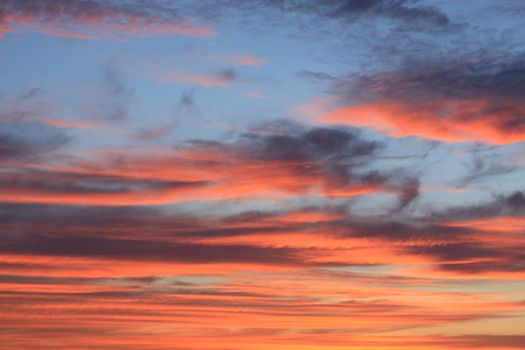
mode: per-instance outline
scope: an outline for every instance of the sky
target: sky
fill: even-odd
[[[0,348],[7,350],[345,350],[476,349],[507,350],[525,347],[525,2],[517,0],[214,0],[0,0]]]

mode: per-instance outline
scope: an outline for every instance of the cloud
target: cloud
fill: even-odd
[[[221,12],[228,38],[209,47],[228,49],[230,43],[254,47],[269,38],[246,36],[247,25],[269,30],[270,42],[284,47],[282,58],[309,65],[292,67],[293,70],[331,68],[330,74],[302,70],[301,76],[327,88],[328,96],[313,101],[298,112],[314,117],[329,107],[345,126],[263,121],[248,128],[237,124],[223,133],[222,124],[210,123],[205,130],[195,123],[207,123],[192,93],[164,84],[168,94],[149,94],[138,80],[136,92],[121,75],[117,59],[102,67],[103,89],[72,94],[37,88],[0,99],[0,317],[2,346],[12,349],[158,350],[341,349],[523,349],[525,193],[519,183],[504,183],[501,175],[519,168],[523,151],[519,144],[508,147],[445,144],[415,140],[394,140],[352,126],[379,130],[389,136],[412,136],[451,142],[478,141],[503,145],[521,137],[522,56],[485,38],[455,34],[454,18],[471,18],[484,13],[485,5],[453,5],[429,0],[116,1],[5,1],[0,5],[0,30],[31,31],[89,39],[131,35],[172,35],[159,27],[165,23],[190,23],[187,18],[214,20],[213,12]],[[228,87],[242,83],[239,66],[263,64],[259,57],[226,55],[221,63],[235,70],[175,71],[173,81],[193,86]],[[487,186],[461,192],[442,182],[457,179],[472,148],[480,148],[462,183],[485,179]],[[276,44],[270,36],[292,29],[300,41],[307,37],[290,56],[281,37]],[[520,32],[503,34],[492,15],[472,23],[472,27],[497,27],[494,35],[504,41]],[[87,134],[77,128],[91,126],[97,117],[113,124],[107,131]],[[166,106],[154,104],[167,97],[173,107],[161,124],[158,113]],[[477,44],[487,49],[482,56],[463,56]],[[2,10],[22,9],[16,23],[12,14],[7,23]],[[252,108],[245,101],[222,106],[234,110]],[[274,114],[280,103],[277,95],[265,101]],[[217,101],[216,90],[203,91],[206,103]],[[91,107],[76,109],[76,102],[88,98]],[[65,114],[78,112],[87,119],[66,119]],[[57,109],[47,104],[57,98],[66,98]],[[337,69],[347,66],[349,74],[337,76]],[[301,85],[302,96],[311,88]]]
[[[461,221],[485,218],[491,218],[501,216],[519,216],[525,214],[525,192],[521,191],[517,191],[506,195],[494,195],[492,200],[484,203],[477,204],[456,206],[440,211],[433,212],[428,216],[433,220],[439,220],[444,221],[448,220],[453,221]]]
[[[212,30],[206,27],[193,25],[173,8],[158,4],[147,6],[138,1],[132,1],[117,3],[92,0],[75,0],[71,1],[63,0],[30,0],[26,1],[6,0],[0,6],[0,29],[2,34],[27,29],[54,36],[76,39],[99,39],[117,34],[130,36],[165,35],[178,35],[207,36],[215,34]]]
[[[318,6],[311,4],[306,8],[312,11],[316,11],[324,17],[349,20],[354,21],[363,17],[374,18],[374,17],[390,19],[403,22],[412,25],[427,25],[435,27],[444,27],[450,24],[450,20],[447,15],[442,12],[437,8],[423,5],[413,2],[402,0],[373,0],[361,1],[357,0],[345,1],[328,1]],[[298,5],[298,9],[305,7]]]
[[[346,229],[347,236],[362,237],[390,241],[431,242],[448,242],[460,240],[467,236],[473,232],[469,227],[458,227],[451,225],[436,223],[431,224],[425,223],[409,222],[411,223],[393,221],[379,222],[362,222],[355,220],[344,221],[343,227]]]
[[[115,59],[113,59],[103,66],[102,75],[102,94],[101,101],[97,101],[96,107],[94,108],[97,114],[96,119],[104,121],[121,122],[125,120],[129,117],[129,110],[134,97],[134,89],[127,86],[122,76],[117,69],[118,63]]]
[[[264,126],[240,136],[233,142],[198,140],[180,144],[174,149],[150,155],[120,154],[116,157],[48,167],[44,169],[8,169],[2,174],[0,184],[5,190],[0,195],[0,200],[15,202],[97,205],[129,205],[154,204],[198,200],[218,200],[272,196],[296,196],[315,194],[329,197],[348,198],[353,196],[379,192],[396,193],[400,198],[399,210],[403,208],[417,196],[419,186],[417,180],[397,171],[380,171],[369,167],[381,148],[381,144],[363,139],[358,131],[349,129],[308,128],[290,124],[286,127]]]
[[[97,128],[101,126],[95,122],[83,121],[77,121],[67,120],[49,117],[39,117],[38,120],[44,123],[57,128],[61,128],[68,129],[72,128],[83,129]]]
[[[70,142],[70,137],[58,129],[46,125],[39,122],[31,121],[24,121],[12,123],[0,123],[0,158],[7,163],[9,161],[34,161],[44,156],[48,156],[54,151],[62,147]]]
[[[249,221],[247,217],[242,221],[203,215],[191,215],[166,212],[157,208],[131,207],[93,207],[4,203],[0,205],[0,219],[4,224],[0,230],[3,237],[0,241],[0,255],[46,256],[157,262],[190,264],[239,263],[271,265],[291,265],[301,266],[315,263],[309,259],[315,256],[315,249],[306,249],[298,247],[257,244],[233,244],[219,241],[212,243],[200,240],[206,237],[226,238],[231,236],[270,233],[296,224],[286,222],[281,228],[277,221],[271,226],[262,225]]]
[[[525,336],[519,335],[466,335],[464,336],[452,337],[448,337],[447,341],[448,339],[452,343],[469,348],[495,348],[518,349],[522,348],[525,344]]]
[[[211,336],[242,344],[263,337],[265,344],[297,344],[296,336],[310,344],[362,344],[364,348],[372,346],[428,347],[435,343],[474,348],[480,339],[475,336],[453,337],[439,336],[378,338],[377,334],[431,327],[461,327],[464,322],[500,321],[511,312],[522,309],[522,302],[499,297],[490,291],[471,291],[471,285],[487,281],[480,279],[490,268],[454,270],[448,264],[481,264],[471,259],[503,259],[508,251],[461,242],[468,229],[448,226],[383,223],[376,217],[360,225],[342,208],[305,208],[298,210],[273,210],[218,217],[203,210],[186,213],[174,211],[168,207],[92,207],[2,203],[0,207],[0,256],[2,267],[0,300],[6,305],[4,311],[11,343],[38,342],[58,336],[70,346],[84,336],[83,344],[114,344],[114,334],[129,334],[131,338],[122,348],[140,349],[145,344],[152,344],[177,329],[176,339],[182,337],[196,349],[205,349]],[[334,144],[321,147],[311,145],[305,155],[269,153],[265,158],[308,159],[323,157]],[[438,278],[427,271],[418,277],[398,269],[403,265],[422,261],[438,269],[448,278]],[[494,338],[487,341],[494,346],[520,344],[520,338]],[[512,271],[509,259],[500,261],[495,273],[521,273],[517,266]],[[362,321],[359,327],[340,327],[350,314]],[[321,137],[306,136],[310,128],[294,136],[306,140],[325,140]],[[50,328],[35,327],[34,318],[45,321]],[[72,326],[63,328],[64,318],[76,320]],[[218,326],[216,322],[225,315],[225,321]],[[164,348],[173,349],[171,339]],[[478,279],[458,278],[470,275]],[[207,338],[198,344],[204,332]],[[449,241],[438,246],[435,242]]]
[[[0,187],[3,192],[0,199],[5,201],[37,203],[59,203],[105,205],[159,204],[168,202],[176,198],[179,192],[183,193],[186,188],[205,186],[207,183],[196,181],[166,181],[150,179],[136,179],[118,176],[91,174],[85,174],[49,171],[28,170],[20,171],[4,171],[0,176]]]
[[[211,56],[210,60],[237,66],[247,65],[250,66],[258,66],[263,65],[269,63],[266,59],[253,55],[237,55],[233,55]]]
[[[49,97],[46,91],[40,88],[33,88],[24,92],[0,100],[0,117],[5,128],[11,128],[14,134],[21,133],[23,134],[25,129],[30,128],[29,125],[39,125],[43,123],[48,125],[43,127],[46,131],[42,133],[45,135],[55,128],[69,129],[70,128],[95,128],[100,126],[94,122],[59,118],[52,116],[59,110],[48,102]],[[56,139],[60,139],[58,131]],[[19,128],[18,132],[13,131]],[[33,134],[28,131],[28,135]]]
[[[479,150],[475,150],[472,156],[472,162],[467,164],[468,170],[467,174],[457,180],[458,186],[466,186],[469,184],[482,181],[512,173],[515,171],[519,170],[519,163],[509,157],[500,154],[480,153],[484,150],[483,148]]]
[[[469,242],[465,243],[456,243],[422,246],[416,246],[408,248],[407,251],[413,254],[420,254],[435,257],[440,262],[434,267],[446,271],[468,274],[476,274],[500,272],[525,272],[525,256],[522,252],[524,247],[515,247],[511,248],[502,246],[491,246],[478,242]]]
[[[155,140],[171,134],[176,131],[184,133],[186,128],[191,129],[195,127],[196,123],[207,122],[202,116],[199,107],[196,103],[193,92],[183,92],[178,100],[173,112],[172,120],[167,122],[162,125],[156,125],[148,128],[144,128],[133,135],[133,139],[144,141]]]
[[[6,238],[0,246],[0,251],[5,254],[87,257],[101,258],[106,259],[152,261],[165,261],[185,263],[249,263],[280,264],[295,264],[301,265],[305,262],[298,257],[300,251],[292,248],[270,248],[242,245],[208,245],[192,243],[168,242],[145,240],[111,239],[76,236],[72,238],[66,237],[48,237],[36,235],[25,235],[19,238]]]
[[[211,88],[226,88],[231,87],[237,83],[237,75],[235,71],[227,69],[229,70],[223,70],[215,73],[209,74],[192,74],[188,73],[178,72],[169,73],[161,77],[160,80],[165,82],[174,81],[187,84]]]
[[[502,57],[485,57],[437,63],[423,63],[411,62],[410,66],[398,70],[368,75],[351,75],[341,78],[332,85],[332,92],[341,98],[340,102],[346,105],[326,114],[321,119],[326,122],[337,123],[368,127],[395,137],[414,136],[448,142],[458,142],[475,141],[491,144],[504,144],[525,141],[525,107],[520,87],[525,81],[525,68],[521,54]]]
[[[523,229],[523,217],[525,213],[525,194],[521,191],[517,191],[507,195],[494,195],[493,200],[469,205],[455,206],[440,211],[432,212],[416,221],[410,220],[411,224],[401,223],[388,223],[381,225],[366,223],[356,224],[348,223],[349,227],[352,231],[351,235],[360,235],[366,237],[408,241],[412,243],[401,249],[404,253],[426,256],[434,259],[434,269],[461,274],[479,274],[520,273],[525,271],[525,257],[522,252],[524,248],[519,236]]]
[[[351,23],[370,20],[387,20],[407,29],[429,30],[446,28],[453,25],[448,16],[438,8],[424,4],[419,1],[395,0],[333,0],[320,2],[309,0],[304,1],[282,0],[264,2],[254,1],[244,1],[240,3],[233,1],[223,1],[220,6],[211,7],[205,2],[200,9],[212,17],[220,16],[224,14],[239,13],[249,17],[252,25],[259,19],[275,25],[284,23],[295,25],[302,29],[309,28],[308,21],[310,25],[314,24],[314,29],[327,21],[343,21]]]

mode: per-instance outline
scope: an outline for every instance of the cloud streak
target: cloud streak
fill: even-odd
[[[22,1],[10,0],[2,3],[0,7],[0,22],[2,34],[16,31],[27,28],[44,34],[73,39],[99,39],[116,34],[122,34],[128,36],[173,35],[209,36],[215,34],[212,30],[203,26],[195,26],[191,24],[175,10],[161,5],[149,7],[145,7],[141,2],[125,2],[118,4],[91,0],[85,1]]]
[[[231,87],[237,83],[237,73],[233,70],[228,69],[209,74],[194,74],[179,72],[174,72],[163,75],[160,79],[160,81],[167,82],[173,81],[182,83],[184,84],[193,85],[210,88],[227,88]]]

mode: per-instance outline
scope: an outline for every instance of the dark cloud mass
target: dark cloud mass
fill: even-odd
[[[507,195],[495,195],[493,200],[484,203],[451,207],[445,210],[431,213],[429,217],[437,221],[457,221],[484,218],[489,218],[508,215],[509,216],[521,216],[525,214],[525,195],[523,191],[517,191]]]
[[[417,57],[403,69],[370,75],[360,76],[351,75],[340,80],[334,87],[334,92],[341,93],[346,93],[348,97],[359,96],[366,100],[376,99],[380,100],[437,101],[452,99],[462,100],[485,99],[496,101],[500,100],[514,102],[519,102],[523,100],[523,93],[520,88],[525,82],[525,65],[523,55],[485,57],[480,53],[481,57],[468,57],[453,59],[448,62],[417,62]]]
[[[451,22],[447,15],[435,7],[426,5],[419,1],[399,0],[330,0],[316,1],[306,0],[300,1],[290,0],[253,1],[224,1],[218,6],[211,6],[204,11],[214,16],[220,16],[221,12],[230,13],[240,12],[253,19],[255,13],[261,18],[271,17],[272,23],[279,23],[277,19],[281,18],[283,22],[288,19],[295,21],[291,24],[303,24],[303,20],[307,19],[320,23],[328,21],[334,21],[343,20],[351,23],[363,20],[370,20],[385,19],[394,21],[405,27],[424,29],[426,25],[435,28],[447,27]]]
[[[132,179],[124,177],[113,176],[94,174],[83,174],[51,172],[27,171],[25,172],[4,172],[0,177],[0,187],[7,189],[21,188],[27,191],[46,193],[67,194],[69,195],[86,194],[122,193],[145,190],[151,190],[149,191],[174,189],[189,186],[203,186],[207,184],[203,182],[179,181],[167,181],[144,179]]]
[[[413,1],[397,0],[373,0],[361,1],[356,0],[352,1],[325,1],[322,5],[327,6],[323,14],[337,18],[355,19],[361,16],[379,17],[383,17],[406,22],[412,24],[420,24],[422,23],[433,26],[440,27],[448,25],[450,21],[446,15],[436,8],[425,6]]]
[[[356,163],[361,159],[374,155],[382,146],[376,142],[366,141],[360,137],[357,131],[348,131],[324,128],[313,128],[313,129],[294,135],[287,134],[275,135],[267,135],[247,134],[241,142],[246,144],[247,148],[254,149],[256,157],[266,160],[271,160],[289,162],[304,162],[320,160],[345,162],[349,166],[355,158]]]
[[[9,237],[1,242],[0,249],[4,254],[14,254],[31,255],[85,257],[108,259],[143,261],[156,261],[188,263],[251,263],[274,264],[302,264],[306,263],[298,254],[302,251],[291,248],[269,248],[244,245],[211,245],[171,242],[96,238],[88,237],[48,237],[35,235],[25,236]]]
[[[72,139],[61,131],[39,122],[20,122],[16,123],[0,123],[0,159],[5,161],[14,160],[34,160],[42,156],[48,155],[53,151],[57,150],[66,145]]]

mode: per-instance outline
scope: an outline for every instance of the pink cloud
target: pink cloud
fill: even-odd
[[[241,65],[259,66],[268,63],[268,60],[254,55],[226,55],[224,56],[214,56],[210,57],[210,60],[229,64],[238,66]]]
[[[247,93],[247,96],[251,98],[258,99],[264,99],[268,97],[268,96],[261,92],[257,91],[251,91]]]
[[[60,128],[79,128],[81,129],[96,128],[100,126],[95,123],[84,121],[65,120],[61,119],[46,117],[40,117],[39,120],[51,126],[57,127]]]
[[[210,28],[191,24],[187,19],[180,16],[172,8],[166,8],[147,10],[131,4],[125,5],[117,5],[106,2],[99,2],[94,0],[82,1],[70,1],[58,0],[50,4],[46,1],[27,0],[10,2],[0,7],[1,12],[0,21],[0,37],[7,32],[15,32],[19,30],[30,30],[53,36],[89,40],[94,40],[116,35],[138,36],[165,35],[209,36],[215,34]]]
[[[230,87],[234,85],[236,81],[236,75],[234,71],[230,70],[224,70],[216,73],[206,74],[196,74],[177,72],[173,72],[166,75],[160,78],[161,81],[175,81],[187,84],[213,88],[215,87],[226,88]]]

